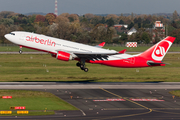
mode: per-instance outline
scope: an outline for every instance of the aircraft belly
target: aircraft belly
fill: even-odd
[[[105,65],[115,67],[132,68],[145,67],[148,67],[146,60],[142,60],[137,58],[136,60],[136,57],[131,57],[133,58],[121,59],[117,60],[113,60],[103,61],[102,64]]]

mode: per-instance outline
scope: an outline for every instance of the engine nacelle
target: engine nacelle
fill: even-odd
[[[73,59],[72,55],[68,53],[62,51],[58,51],[57,55],[56,56],[57,59],[59,60],[68,61]]]

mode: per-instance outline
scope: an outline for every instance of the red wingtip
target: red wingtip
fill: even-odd
[[[122,54],[123,54],[128,50],[125,49],[121,51],[118,52]]]
[[[105,42],[102,42],[102,43],[97,46],[103,47],[105,44]]]

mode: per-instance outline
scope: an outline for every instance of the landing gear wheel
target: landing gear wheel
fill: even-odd
[[[81,65],[79,61],[77,64],[76,62],[76,66],[81,67],[79,66]]]
[[[81,70],[84,70],[84,65],[81,64],[80,66]]]
[[[23,51],[21,50],[19,50],[19,52],[21,55]]]
[[[84,68],[84,71],[87,72],[88,72],[88,68]]]

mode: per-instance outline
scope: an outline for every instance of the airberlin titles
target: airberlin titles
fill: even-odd
[[[49,39],[47,40],[41,39],[43,38],[39,38],[36,36],[37,37],[30,36],[26,36],[26,41],[34,42],[37,43],[46,45],[50,46],[54,46],[55,48],[56,43],[53,41]]]

